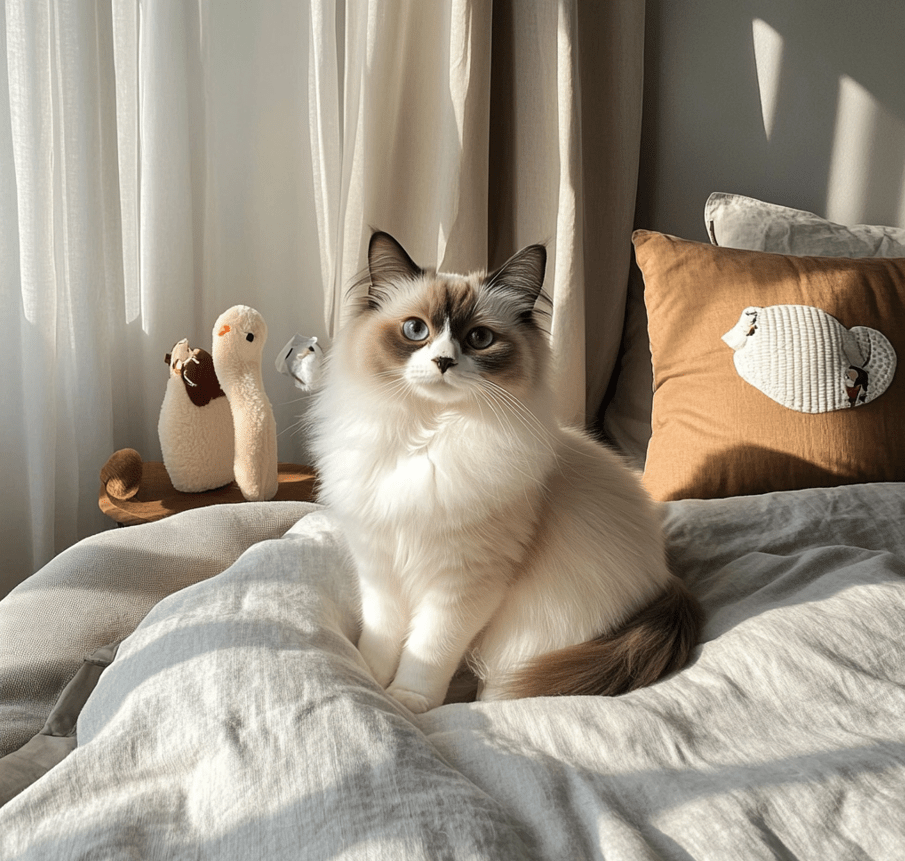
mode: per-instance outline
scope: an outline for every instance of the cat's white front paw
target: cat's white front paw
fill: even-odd
[[[363,652],[362,654],[373,676],[381,687],[386,688],[392,679],[396,670],[395,662],[391,663],[387,661],[378,660],[371,656]]]
[[[368,637],[364,633],[359,641],[358,648],[376,681],[384,688],[388,687],[394,676],[398,663],[398,650],[379,638]]]
[[[428,699],[423,695],[413,691],[392,685],[387,689],[387,693],[413,713],[418,714],[428,711],[432,706]]]

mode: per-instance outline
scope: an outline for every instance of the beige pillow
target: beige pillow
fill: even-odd
[[[905,354],[905,259],[801,257],[716,247],[648,231],[633,234],[637,263],[643,272],[654,375],[652,432],[643,482],[656,499],[709,498],[859,482],[905,480],[905,446],[901,445],[905,416],[905,384],[895,370],[897,357]]]

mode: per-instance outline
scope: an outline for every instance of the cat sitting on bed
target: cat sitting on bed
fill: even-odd
[[[680,580],[668,571],[658,514],[636,477],[616,455],[580,431],[560,426],[553,418],[549,342],[538,320],[547,252],[541,245],[527,247],[494,272],[453,275],[418,267],[392,236],[377,232],[370,238],[367,300],[331,346],[323,386],[313,406],[314,447],[321,485],[320,498],[334,511],[346,535],[358,573],[362,604],[362,628],[358,648],[377,681],[414,713],[440,706],[453,676],[464,657],[480,679],[480,699],[573,694],[618,694],[650,683],[683,665],[697,640],[701,621],[697,605]]]

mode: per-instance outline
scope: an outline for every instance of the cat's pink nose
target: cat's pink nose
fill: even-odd
[[[445,374],[448,368],[457,364],[455,360],[447,356],[439,356],[432,359],[436,363],[440,370],[441,374]]]

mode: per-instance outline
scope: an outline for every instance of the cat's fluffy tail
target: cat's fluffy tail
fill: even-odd
[[[650,684],[663,676],[684,666],[699,638],[703,617],[699,604],[681,580],[673,576],[657,598],[615,630],[584,643],[545,654],[531,662],[515,676],[507,687],[507,695],[512,698],[564,695],[618,695]]]

